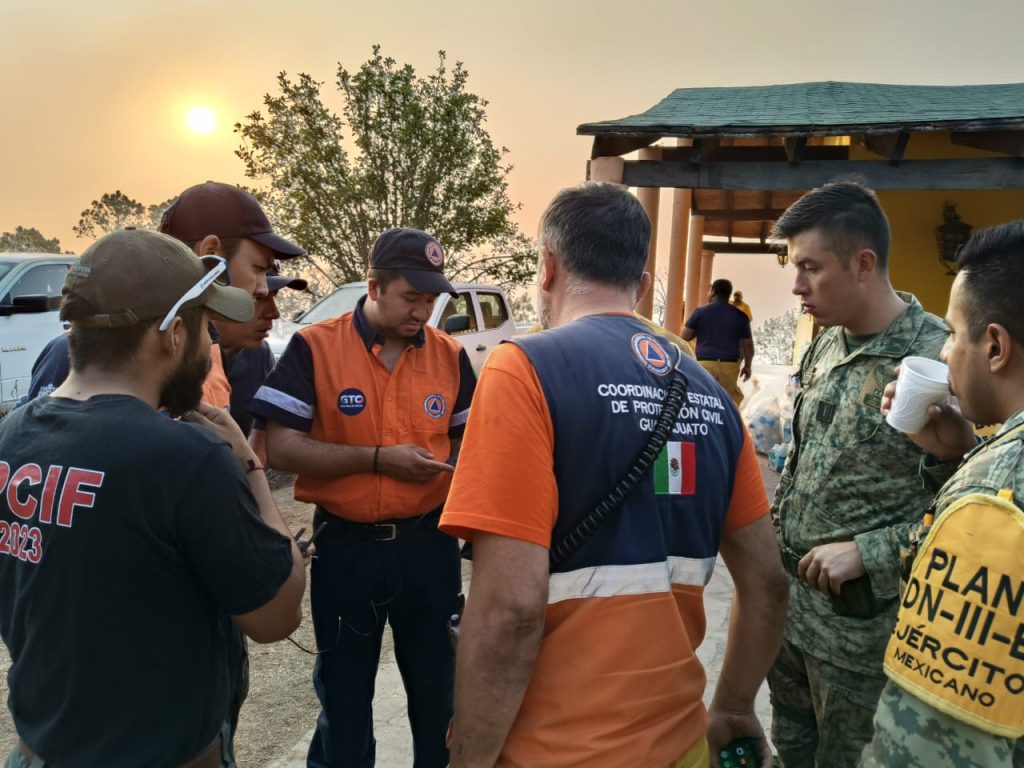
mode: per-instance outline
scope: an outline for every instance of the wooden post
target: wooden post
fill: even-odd
[[[705,250],[702,253],[700,275],[700,305],[702,306],[708,303],[708,296],[713,278],[713,265],[715,254],[713,251]]]
[[[672,225],[668,257],[669,261],[664,314],[662,326],[675,334],[679,334],[682,326],[682,309],[684,285],[686,270],[686,253],[692,195],[692,191],[688,189],[675,189],[673,193]]]
[[[588,161],[587,170],[587,180],[609,182],[622,184],[624,165],[624,159],[620,157],[599,157],[592,160]]]
[[[652,230],[645,270],[651,273],[653,279],[656,272],[657,237],[660,193],[661,189],[657,187],[649,188],[637,188],[637,197],[648,216],[651,222]],[[652,289],[640,299],[635,308],[638,313],[649,319],[652,317],[654,292],[652,284]],[[661,153],[660,148],[656,147],[640,149],[639,158],[645,161],[660,161]]]
[[[689,225],[686,262],[686,283],[684,317],[684,322],[701,303],[700,293],[701,277],[701,261],[703,248],[704,226],[704,217],[700,215],[691,215]]]

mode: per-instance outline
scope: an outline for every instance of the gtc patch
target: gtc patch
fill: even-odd
[[[362,412],[366,404],[366,398],[364,394],[360,389],[350,388],[340,392],[338,399],[338,406],[341,413],[348,416],[353,416]]]
[[[669,373],[672,368],[668,354],[652,335],[645,333],[634,334],[631,340],[633,352],[644,367],[659,376],[663,376]]]
[[[426,413],[431,417],[435,419],[441,418],[445,413],[447,409],[446,402],[443,397],[439,394],[434,393],[427,396],[423,402],[423,406]]]
[[[442,267],[444,262],[444,253],[442,248],[437,242],[431,241],[425,247],[425,254],[429,262],[436,267]]]

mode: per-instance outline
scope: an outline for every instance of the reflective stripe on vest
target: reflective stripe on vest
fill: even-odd
[[[703,587],[711,577],[745,434],[735,407],[722,388],[688,356],[680,365],[689,382],[689,394],[666,448],[647,480],[641,482],[618,511],[581,548],[556,568],[549,582],[549,603],[572,599],[670,592],[673,585]],[[524,351],[536,371],[551,416],[559,507],[552,541],[558,541],[578,524],[627,472],[645,445],[657,417],[677,352],[662,338],[634,318],[613,315],[588,317],[556,329],[510,340]]]

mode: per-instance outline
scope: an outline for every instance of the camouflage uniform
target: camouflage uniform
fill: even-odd
[[[908,768],[916,766],[931,768],[1017,768],[1024,765],[1024,740],[1014,740],[986,733],[937,710],[891,682],[887,682],[875,716],[873,740],[864,751],[861,764],[862,768]],[[985,443],[967,455],[964,462],[939,492],[935,504],[937,517],[959,498],[975,493],[995,495],[1003,488],[1011,489],[1018,506],[1024,498],[1024,434],[988,449]],[[991,441],[1024,424],[1024,410],[1011,418]]]
[[[945,325],[909,294],[899,294],[910,306],[888,327],[848,354],[843,327],[827,328],[810,347],[801,364],[801,384],[794,417],[794,437],[771,512],[788,565],[817,545],[846,540],[855,541],[868,574],[874,599],[889,604],[872,620],[840,616],[828,598],[792,577],[784,645],[769,675],[773,708],[772,736],[784,768],[821,765],[854,766],[871,735],[872,719],[885,678],[881,669],[884,651],[895,622],[900,584],[899,551],[932,498],[917,475],[921,451],[906,437],[888,426],[879,410],[883,388],[896,377],[893,370],[905,355],[937,358],[947,336]]]

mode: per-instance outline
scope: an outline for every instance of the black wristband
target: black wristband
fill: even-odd
[[[378,463],[380,448],[382,447],[378,444],[375,448],[373,460],[373,473],[379,473]]]

